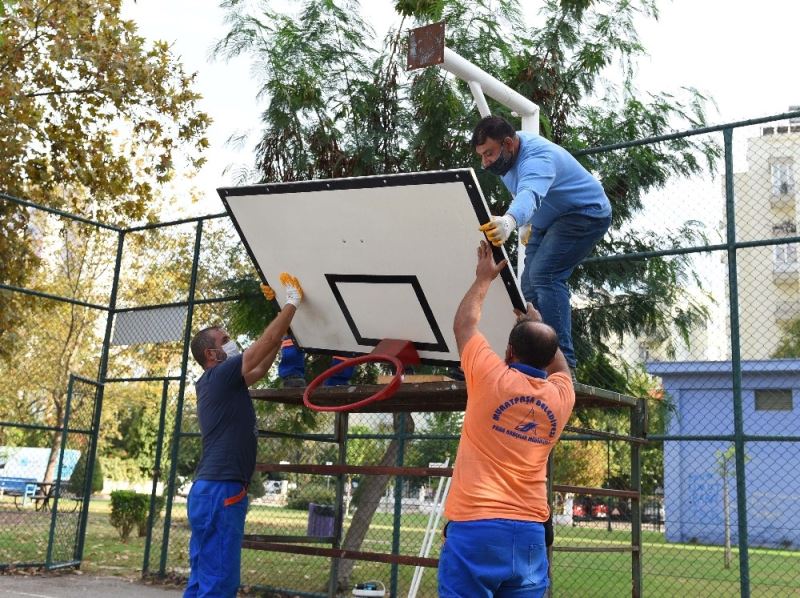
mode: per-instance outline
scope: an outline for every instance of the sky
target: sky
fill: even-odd
[[[676,0],[659,2],[660,17],[658,21],[643,21],[638,27],[640,38],[650,55],[639,60],[637,80],[640,92],[677,91],[684,86],[695,87],[715,100],[717,108],[708,115],[711,123],[721,123],[785,112],[790,105],[800,105],[800,80],[797,76],[797,27],[800,22],[800,2],[781,0]],[[193,181],[177,180],[174,191],[180,197],[188,197],[191,187],[200,199],[194,203],[178,199],[177,213],[199,215],[224,211],[215,188],[234,184],[236,170],[252,166],[253,147],[256,141],[263,101],[256,98],[258,87],[246,56],[226,62],[210,60],[210,49],[226,31],[223,12],[214,0],[124,0],[123,15],[137,22],[141,34],[148,38],[168,41],[188,72],[197,72],[197,89],[204,96],[200,106],[215,120],[209,131],[210,147],[207,164]],[[396,19],[389,0],[363,0],[362,13],[378,32],[386,30]],[[248,133],[252,136],[242,147],[237,148],[228,143],[230,136]],[[521,3],[529,11],[536,11],[537,0],[527,0]]]

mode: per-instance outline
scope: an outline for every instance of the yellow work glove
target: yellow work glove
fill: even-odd
[[[297,278],[285,272],[280,274],[280,281],[284,288],[286,296],[286,304],[294,305],[297,309],[303,298],[303,290]]]
[[[267,301],[271,301],[275,299],[275,292],[271,287],[263,283],[259,285],[262,293]]]
[[[508,238],[511,233],[516,227],[516,222],[513,216],[507,214],[503,216],[492,216],[490,221],[480,227],[480,230],[485,233],[488,240],[495,246],[501,246]]]

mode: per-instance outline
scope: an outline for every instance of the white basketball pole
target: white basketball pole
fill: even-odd
[[[539,135],[539,106],[523,96],[445,46],[443,55],[444,60],[439,66],[467,82],[475,100],[477,109],[483,118],[491,114],[484,93],[510,109],[515,116],[519,116],[522,122],[521,129]],[[517,255],[517,280],[520,281],[524,265],[524,247],[518,240]]]

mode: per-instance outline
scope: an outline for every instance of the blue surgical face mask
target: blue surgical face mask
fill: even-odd
[[[504,176],[513,166],[515,161],[515,157],[511,151],[507,152],[503,146],[501,146],[500,153],[495,161],[488,165],[484,169],[498,176]]]

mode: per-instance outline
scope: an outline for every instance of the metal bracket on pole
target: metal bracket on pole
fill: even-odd
[[[407,66],[408,70],[437,65],[468,83],[479,113],[483,117],[491,115],[484,93],[501,104],[512,110],[512,114],[521,118],[521,129],[539,135],[539,106],[445,46],[445,35],[444,22],[439,22],[409,31],[409,40]],[[517,250],[517,279],[521,278],[524,262],[524,246],[519,242]]]

